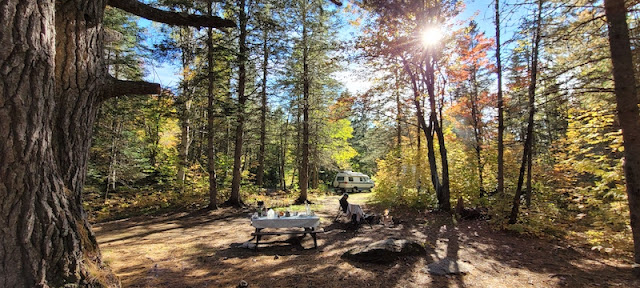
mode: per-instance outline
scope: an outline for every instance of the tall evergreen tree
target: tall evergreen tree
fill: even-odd
[[[640,276],[640,239],[640,121],[638,94],[636,92],[636,82],[633,71],[633,64],[629,36],[629,31],[626,18],[627,11],[625,7],[625,2],[620,0],[605,0],[605,10],[609,32],[609,38],[613,68],[618,116],[622,129],[625,151],[625,162],[624,167],[631,220],[634,244],[634,273]]]

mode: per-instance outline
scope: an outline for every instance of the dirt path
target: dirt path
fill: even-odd
[[[248,240],[253,229],[249,224],[249,210],[222,209],[218,211],[175,214],[159,217],[141,217],[99,224],[94,226],[104,258],[121,280],[124,287],[236,287],[242,279],[252,287],[537,287],[640,287],[640,282],[632,279],[630,265],[610,259],[602,259],[600,255],[563,244],[556,244],[537,239],[528,239],[490,230],[484,221],[464,221],[456,224],[443,214],[412,215],[393,215],[400,223],[391,227],[380,225],[364,226],[357,231],[349,230],[345,220],[334,224],[339,195],[315,200],[321,204],[316,212],[322,219],[320,226],[328,232],[318,235],[318,249],[313,249],[313,241],[308,236],[300,242],[285,236],[276,236],[265,240],[275,242],[256,251],[239,247]],[[408,257],[387,265],[358,263],[342,259],[340,255],[349,249],[389,237],[411,239],[425,243],[427,255]],[[446,257],[464,262],[474,267],[467,275],[434,276],[425,272],[426,265]],[[369,193],[351,194],[350,203],[366,203]]]

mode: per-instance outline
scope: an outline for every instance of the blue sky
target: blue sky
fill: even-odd
[[[474,1],[467,1],[465,10],[459,15],[458,20],[465,22],[472,18],[477,22],[480,30],[485,32],[488,37],[495,37],[495,30],[493,21],[494,13],[494,2],[491,0],[476,0]],[[180,81],[179,68],[171,63],[160,63],[152,60],[151,63],[145,63],[149,73],[145,78],[145,80],[161,84],[162,88],[168,88],[175,89]],[[367,72],[362,69],[364,68],[354,65],[348,65],[344,71],[336,73],[336,78],[341,81],[348,90],[353,93],[363,92],[370,86],[368,82],[357,76]],[[150,35],[157,33],[157,28],[152,26],[151,22],[142,19],[139,24],[147,28]],[[341,34],[345,37],[349,37],[355,29],[348,27]],[[158,39],[152,36],[147,42],[152,43]],[[509,37],[502,36],[505,40]],[[506,5],[501,2],[501,5]]]
[[[473,1],[467,1],[465,9],[458,16],[456,20],[465,23],[472,19],[478,23],[478,28],[486,33],[486,36],[491,38],[495,37],[494,14],[494,2],[491,0],[477,0]],[[367,79],[368,75],[364,70],[366,69],[355,63],[349,63],[349,65],[345,67],[346,69],[335,74],[336,78],[341,80],[344,85],[352,94],[365,92],[371,85]],[[357,31],[352,28],[348,28],[349,31]]]

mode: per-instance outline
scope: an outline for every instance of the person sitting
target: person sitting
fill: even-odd
[[[339,202],[340,203],[341,211],[342,209],[343,213],[347,213],[348,208],[349,204],[347,198],[348,200],[349,195],[346,193],[345,192]]]

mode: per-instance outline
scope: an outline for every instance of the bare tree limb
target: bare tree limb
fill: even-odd
[[[125,95],[134,95],[157,94],[161,94],[161,87],[159,84],[142,81],[133,81],[119,80],[109,75],[105,86],[105,90],[101,99],[103,101],[115,97]]]
[[[330,2],[331,2],[338,6],[342,6],[342,2],[338,0],[330,0]]]
[[[108,5],[147,19],[152,21],[179,26],[205,27],[220,28],[228,28],[237,27],[234,21],[214,16],[196,15],[184,13],[171,12],[158,9],[135,0],[108,0]]]

